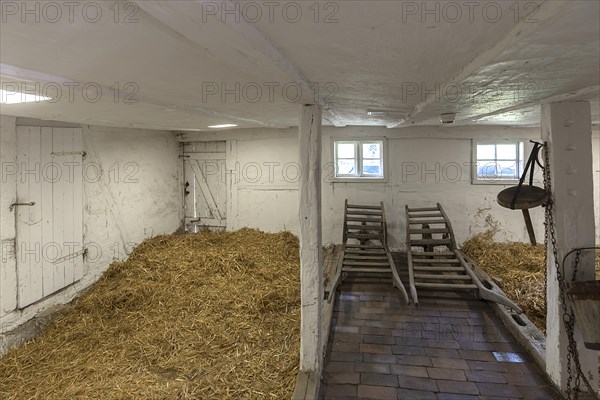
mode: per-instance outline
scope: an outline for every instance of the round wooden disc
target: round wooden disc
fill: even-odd
[[[514,205],[514,209],[527,209],[539,206],[545,203],[548,199],[548,195],[546,191],[539,187],[527,185],[522,185],[522,186]],[[514,196],[517,191],[518,186],[514,186],[503,190],[497,195],[497,203],[506,208],[511,208],[511,204]]]

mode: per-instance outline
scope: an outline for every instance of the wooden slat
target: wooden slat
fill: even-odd
[[[413,266],[413,270],[415,271],[432,272],[457,272],[464,271],[464,267],[451,267],[431,266]]]
[[[449,230],[446,228],[430,228],[428,229],[410,229],[410,233],[413,234],[424,234],[443,233],[449,233]]]
[[[345,266],[342,268],[342,272],[352,272],[373,273],[390,273],[392,272],[390,268],[366,268],[352,267],[348,267]]]
[[[379,206],[358,205],[356,205],[348,204],[347,207],[347,208],[358,209],[377,210],[381,210],[381,207]]]
[[[351,215],[366,215],[381,216],[381,212],[371,211],[347,211],[346,214]]]
[[[444,216],[439,212],[437,213],[433,213],[415,214],[409,214],[409,218],[420,218],[437,217],[441,218]]]
[[[472,281],[472,278],[468,275],[452,275],[430,274],[415,274],[414,277],[415,279],[436,280],[465,280]]]
[[[382,231],[383,229],[384,228],[380,225],[362,225],[348,224],[347,227],[347,229],[359,230],[373,230]]]
[[[437,211],[440,210],[436,207],[434,208],[430,207],[428,208],[407,208],[408,212],[420,212],[433,211]]]
[[[350,261],[344,260],[343,265],[346,266],[373,266],[378,267],[385,266],[389,266],[389,262],[387,260],[376,262],[378,261]]]
[[[429,259],[415,258],[416,254],[413,254],[413,263],[415,264],[419,263],[440,264],[459,264],[460,262],[457,258],[451,259]]]
[[[381,224],[383,220],[379,219],[372,218],[356,217],[348,217],[347,216],[346,221],[363,222],[368,222]]]
[[[387,260],[387,256],[383,253],[360,254],[358,254],[352,253],[348,253],[344,255],[344,258],[350,260]]]
[[[420,220],[416,221],[409,218],[409,224],[413,224],[411,225],[418,224],[444,224],[447,222],[443,219],[434,219]]]
[[[438,246],[447,245],[451,243],[451,239],[421,239],[417,240],[411,240],[411,246],[429,245]]]
[[[462,284],[440,283],[431,283],[419,282],[415,282],[415,287],[434,289],[477,289],[477,286],[474,284]]]
[[[348,238],[359,239],[363,239],[367,240],[372,239],[380,239],[382,235],[378,234],[362,234],[352,233],[348,233],[347,236]]]

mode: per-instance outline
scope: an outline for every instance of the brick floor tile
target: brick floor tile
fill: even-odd
[[[467,364],[471,370],[483,370],[487,371],[506,372],[503,364],[495,362],[477,361],[470,360],[466,360]]]
[[[363,355],[362,353],[354,352],[332,352],[330,355],[330,360],[333,361],[342,361],[347,362],[362,361]]]
[[[524,399],[531,400],[557,400],[563,398],[556,390],[548,386],[542,387],[533,387],[529,386],[525,387],[520,386],[516,386],[517,390],[521,393]],[[580,393],[580,399],[582,396]]]
[[[332,340],[338,341],[342,341],[360,343],[363,341],[362,336],[358,333],[352,333],[334,332],[332,336]]]
[[[425,347],[424,349],[427,356],[433,357],[454,358],[460,358],[458,351],[454,349],[436,348],[429,347]]]
[[[390,374],[391,372],[390,364],[380,363],[371,363],[355,362],[354,367],[354,372],[369,372],[386,374]]]
[[[359,350],[359,343],[348,342],[338,341],[333,341],[331,344],[330,348],[332,352],[342,351],[343,352],[358,352]]]
[[[360,329],[358,326],[345,326],[335,325],[333,330],[335,331],[333,332],[350,333],[359,333]]]
[[[428,340],[427,343],[427,347],[442,348],[455,349],[459,349],[460,347],[459,343],[457,341],[449,340]]]
[[[470,395],[451,393],[438,393],[437,395],[437,399],[440,400],[478,400],[479,398],[478,396],[474,395]]]
[[[377,314],[367,314],[358,312],[354,312],[353,314],[352,312],[352,318],[362,320],[372,320],[378,322],[380,322],[381,315]],[[394,326],[392,324],[390,327]]]
[[[432,366],[430,357],[422,356],[403,355],[399,355],[397,358],[397,364],[404,365],[412,365],[429,367]]]
[[[396,346],[392,346],[392,350],[393,354],[406,355],[422,355],[422,356],[426,355],[425,352],[425,348],[418,346],[417,346],[416,346],[394,345]]]
[[[366,333],[363,337],[363,341],[364,343],[375,344],[383,344],[392,345],[396,344],[395,337],[391,336],[375,335],[368,335]]]
[[[365,327],[361,327],[360,332],[364,335],[372,335],[387,336],[391,336],[392,334],[392,329],[388,328],[375,327],[367,326],[363,326]]]
[[[387,310],[386,306],[382,304],[382,306],[378,307],[373,306],[365,307],[363,306],[359,308],[359,313],[366,314],[385,314]],[[389,303],[388,302],[387,307],[389,307]]]
[[[540,375],[528,373],[510,373],[510,372],[505,375],[509,384],[517,386],[532,386],[536,387],[538,386],[542,386],[546,384],[546,382]]]
[[[330,361],[326,363],[326,371],[331,372],[351,372],[355,371],[355,367],[353,363],[349,362]]]
[[[426,367],[421,366],[407,365],[394,365],[390,365],[390,370],[392,374],[397,375],[409,376],[427,378],[428,376]]]
[[[332,372],[328,371],[324,373],[324,380],[329,384],[356,384],[360,383],[360,374],[353,372]]]
[[[396,388],[390,387],[384,387],[364,385],[358,385],[357,391],[358,397],[366,399],[385,400],[397,400],[397,393]]]
[[[484,341],[480,341],[469,338],[464,340],[459,340],[460,347],[464,350],[469,350],[490,351],[495,350],[495,346],[492,344]]]
[[[468,350],[459,350],[459,353],[462,359],[466,360],[483,361],[496,361],[492,353],[488,351]]]
[[[472,382],[449,381],[447,380],[438,380],[437,382],[439,389],[440,393],[451,393],[473,395],[478,395],[479,393],[478,387]]]
[[[364,353],[385,354],[392,354],[392,346],[388,345],[387,345],[364,343],[360,344],[360,352]]]
[[[394,375],[375,373],[360,373],[360,383],[364,385],[380,386],[393,387],[398,387],[398,378]]]
[[[432,392],[413,390],[403,388],[397,389],[397,399],[400,400],[435,400],[438,398],[436,393]]]
[[[325,394],[328,399],[329,396],[338,397],[344,397],[357,396],[357,385],[350,385],[346,384],[342,385],[332,384],[326,384]]]
[[[518,389],[515,387],[507,384],[489,383],[478,382],[476,384],[479,389],[481,395],[488,396],[506,397],[514,399],[521,398],[522,396]]]
[[[464,372],[466,376],[468,381],[478,382],[499,383],[505,383],[507,382],[506,378],[506,374],[498,372],[490,371],[473,371],[469,370]]]
[[[431,357],[433,367],[444,368],[465,370],[469,368],[468,367],[467,363],[463,360],[459,358],[447,358]]]
[[[363,362],[370,363],[382,363],[395,364],[397,361],[397,357],[396,355],[388,354],[380,354],[368,353],[364,353],[362,359]]]
[[[459,369],[437,368],[427,368],[428,374],[430,378],[435,379],[449,380],[460,381],[466,381],[466,377],[463,371]]]
[[[418,390],[436,392],[438,391],[438,387],[435,380],[427,378],[416,377],[408,376],[403,376],[401,375],[396,378],[399,387],[413,390]]]

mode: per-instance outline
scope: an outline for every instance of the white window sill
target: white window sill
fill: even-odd
[[[358,177],[356,178],[335,178],[331,179],[326,183],[387,183],[388,179],[386,178],[372,178],[362,177]]]

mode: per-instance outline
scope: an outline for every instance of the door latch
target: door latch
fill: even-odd
[[[35,202],[30,202],[28,203],[14,203],[10,205],[9,210],[11,213],[15,207],[20,206],[34,206],[35,204]]]

